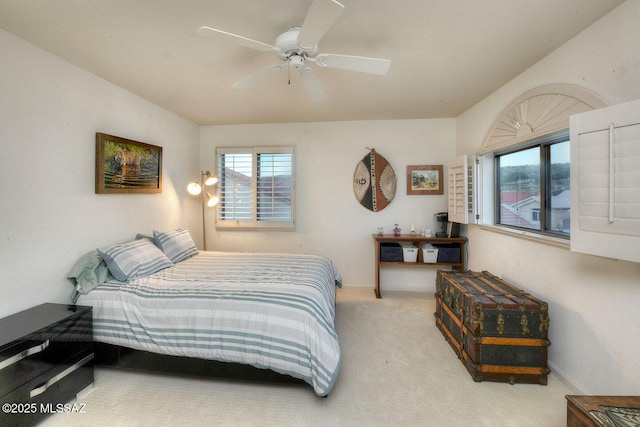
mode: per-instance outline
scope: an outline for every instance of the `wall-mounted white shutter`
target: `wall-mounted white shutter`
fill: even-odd
[[[469,219],[473,217],[474,196],[473,189],[474,173],[473,162],[469,162],[467,155],[448,160],[448,216],[449,221],[465,224],[469,223]]]
[[[640,100],[634,101],[571,116],[571,250],[579,252],[631,261],[640,262],[640,168]]]

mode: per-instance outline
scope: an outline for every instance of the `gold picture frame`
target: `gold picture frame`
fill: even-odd
[[[95,194],[130,193],[160,193],[162,189],[162,147],[103,133],[96,133],[96,159]]]
[[[407,166],[407,195],[444,195],[443,165],[413,165],[411,166]]]

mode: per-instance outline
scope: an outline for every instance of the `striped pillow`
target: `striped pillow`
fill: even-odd
[[[160,232],[156,230],[153,231],[154,241],[155,243],[173,263],[178,263],[191,257],[198,254],[198,250],[193,241],[188,230],[180,228],[174,231],[168,232]]]
[[[117,280],[125,282],[149,275],[160,270],[170,267],[174,265],[166,255],[155,246],[153,242],[147,239],[139,239],[102,248],[98,248],[98,251],[106,263],[111,273]]]

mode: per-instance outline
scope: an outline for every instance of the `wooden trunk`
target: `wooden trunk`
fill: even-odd
[[[493,381],[515,383],[532,383],[547,384],[547,350],[550,343],[548,339],[549,316],[547,304],[495,276],[488,272],[459,272],[438,270],[436,282],[436,324],[475,381]]]

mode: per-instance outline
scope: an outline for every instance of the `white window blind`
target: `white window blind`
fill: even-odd
[[[640,143],[640,100],[579,114],[571,117],[571,191],[571,249],[574,251],[640,262],[640,251],[636,250],[640,242]]]
[[[219,188],[220,198],[216,220],[216,228],[294,229],[294,216],[295,194],[294,151],[293,147],[252,147],[248,148],[217,148],[217,167],[220,180]]]

